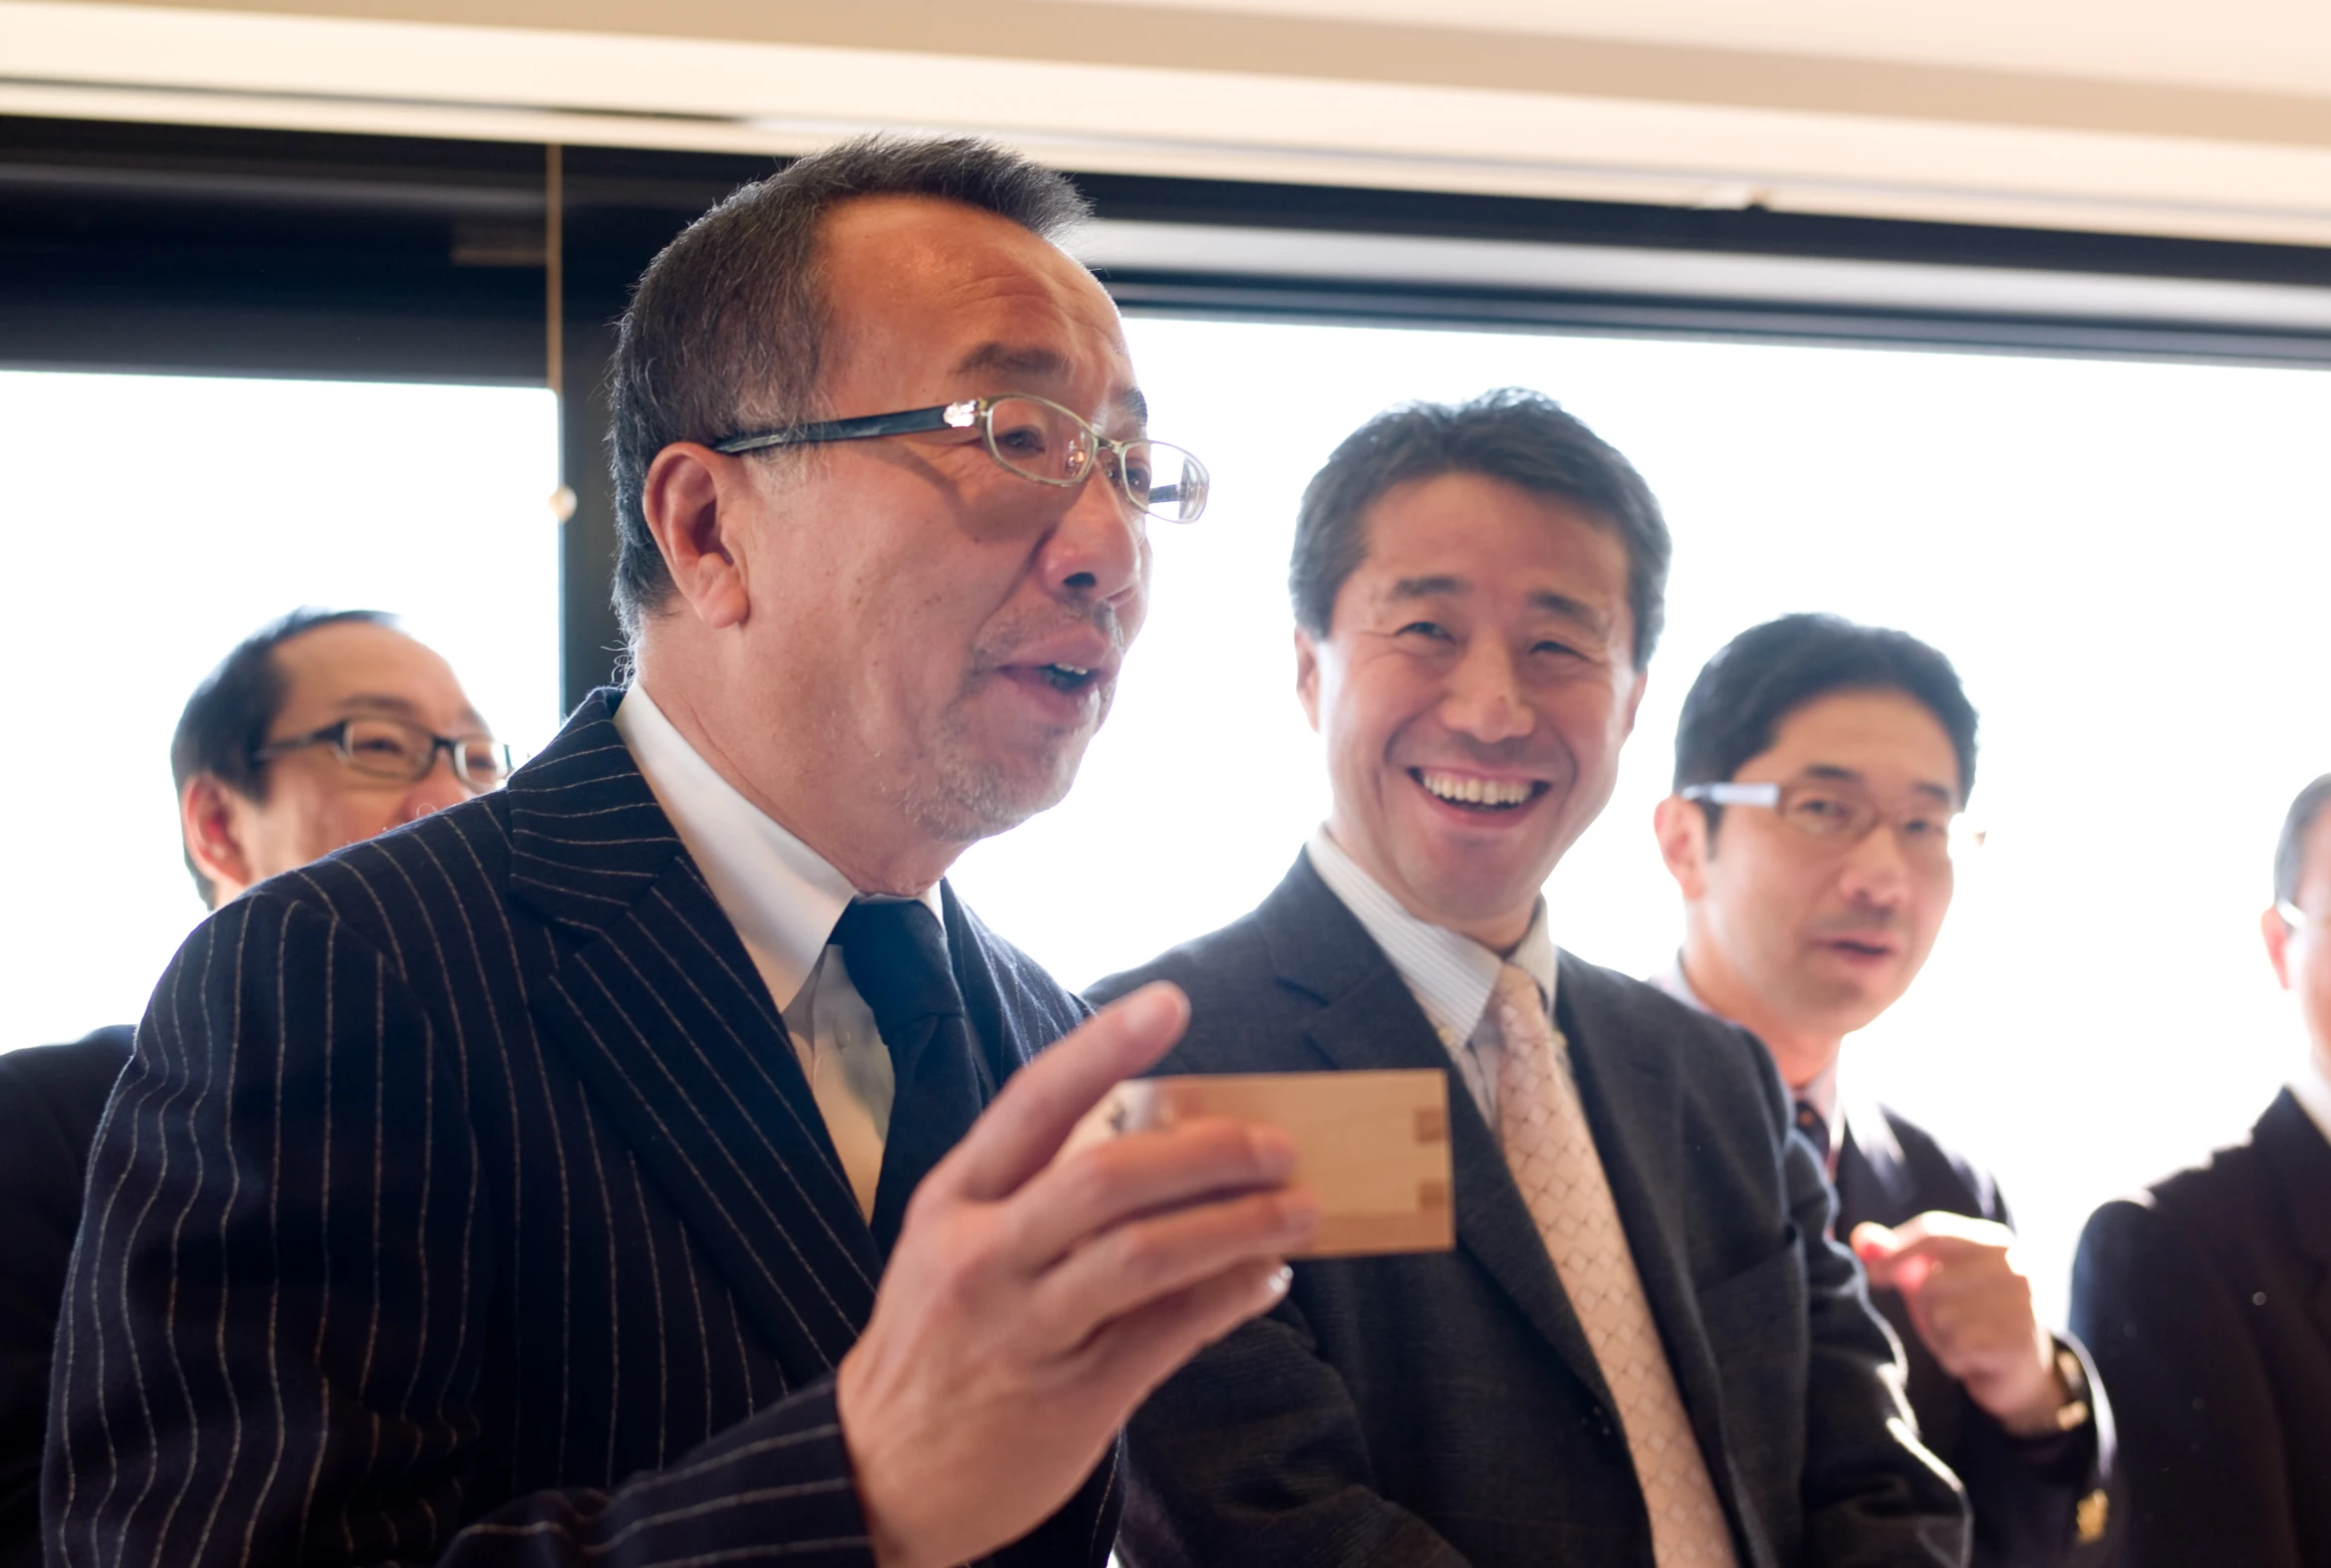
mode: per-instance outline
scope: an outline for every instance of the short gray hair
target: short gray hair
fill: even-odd
[[[805,421],[816,407],[827,315],[816,262],[822,219],[837,205],[860,196],[906,195],[955,202],[997,214],[1051,240],[1089,216],[1089,204],[1066,177],[984,139],[866,135],[799,159],[781,171],[738,189],[688,226],[648,264],[620,323],[611,374],[611,456],[616,492],[618,547],[613,598],[627,635],[636,643],[643,621],[668,601],[673,582],[644,517],[643,482],[657,451],[677,440],[703,441]]]

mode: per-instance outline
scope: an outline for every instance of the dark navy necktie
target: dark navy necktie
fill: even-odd
[[[895,1090],[870,1227],[886,1258],[895,1243],[908,1197],[930,1169],[968,1131],[990,1093],[938,918],[919,901],[857,901],[848,906],[831,938],[842,947],[852,982],[872,1012],[894,1066]]]
[[[1799,1099],[1794,1106],[1794,1121],[1799,1134],[1812,1145],[1828,1180],[1834,1186],[1836,1176],[1835,1162],[1829,1123],[1811,1103]]]

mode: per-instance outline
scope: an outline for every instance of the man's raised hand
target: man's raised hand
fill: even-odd
[[[1214,1119],[1110,1140],[1055,1160],[1071,1130],[1113,1085],[1154,1065],[1186,1028],[1189,1004],[1176,987],[1156,983],[1121,999],[1022,1069],[912,1195],[867,1330],[840,1366],[836,1400],[875,1553],[883,1568],[939,1568],[977,1557],[1026,1533],[1066,1501],[1105,1453],[1136,1404],[1198,1349],[1274,1304],[1286,1290],[1285,1254],[1311,1236],[1317,1205],[1284,1184],[1296,1157],[1279,1132]]]
[[[1997,1223],[1944,1212],[1929,1212],[1893,1228],[1868,1222],[1855,1226],[1850,1242],[1866,1268],[1872,1287],[1900,1290],[1916,1331],[1945,1372],[1964,1386],[1971,1399],[2013,1433],[2028,1436],[2050,1433],[2069,1395],[2056,1370],[2053,1339],[2036,1321],[2030,1283],[2011,1257],[2013,1233]]]

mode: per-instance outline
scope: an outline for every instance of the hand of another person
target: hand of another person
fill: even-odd
[[[1855,1226],[1850,1239],[1875,1288],[1893,1288],[1902,1293],[1916,1331],[1946,1373],[1963,1385],[1974,1402],[2015,1435],[2036,1436],[2058,1431],[2056,1417],[2070,1397],[2056,1369],[2053,1338],[2036,1322],[2030,1283],[2009,1254],[2014,1233],[1994,1222],[1939,1211],[1920,1214],[1896,1229],[1868,1222]]]
[[[942,1568],[981,1556],[1029,1531],[1071,1497],[1138,1403],[1201,1347],[1275,1304],[1287,1287],[1284,1254],[1310,1237],[1317,1204],[1284,1184],[1296,1152],[1280,1132],[1216,1119],[1116,1138],[1056,1160],[1072,1127],[1117,1082],[1151,1067],[1184,1031],[1189,1004],[1176,987],[1154,983],[1105,1009],[1015,1075],[955,1149],[930,1172],[910,1200],[867,1330],[839,1367],[836,1402],[877,1561],[885,1568]]]

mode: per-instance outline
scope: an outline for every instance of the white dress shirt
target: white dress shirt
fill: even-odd
[[[1826,1151],[1828,1167],[1833,1174],[1841,1154],[1846,1130],[1843,1118],[1838,1115],[1839,1091],[1838,1076],[1841,1057],[1834,1057],[1827,1066],[1804,1085],[1789,1085],[1792,1097],[1811,1106],[1823,1119],[1831,1147]],[[1687,980],[1680,951],[1663,972],[1650,976],[1648,982],[1691,1008],[1709,1016],[1718,1016],[1701,1000]]]
[[[863,1212],[871,1218],[895,1090],[894,1066],[870,1008],[849,977],[842,950],[828,939],[857,891],[829,862],[751,803],[694,749],[635,679],[613,719],[647,781],[736,931],[782,1016],[795,1053]],[[920,896],[936,915],[941,909],[935,885]]]
[[[1494,1133],[1500,1126],[1496,1096],[1501,1037],[1489,1004],[1501,968],[1509,961],[1537,981],[1551,1015],[1556,990],[1557,952],[1548,932],[1544,901],[1539,899],[1526,934],[1508,958],[1469,937],[1416,917],[1341,849],[1323,825],[1306,848],[1313,869],[1385,951],[1451,1057],[1485,1122]]]

